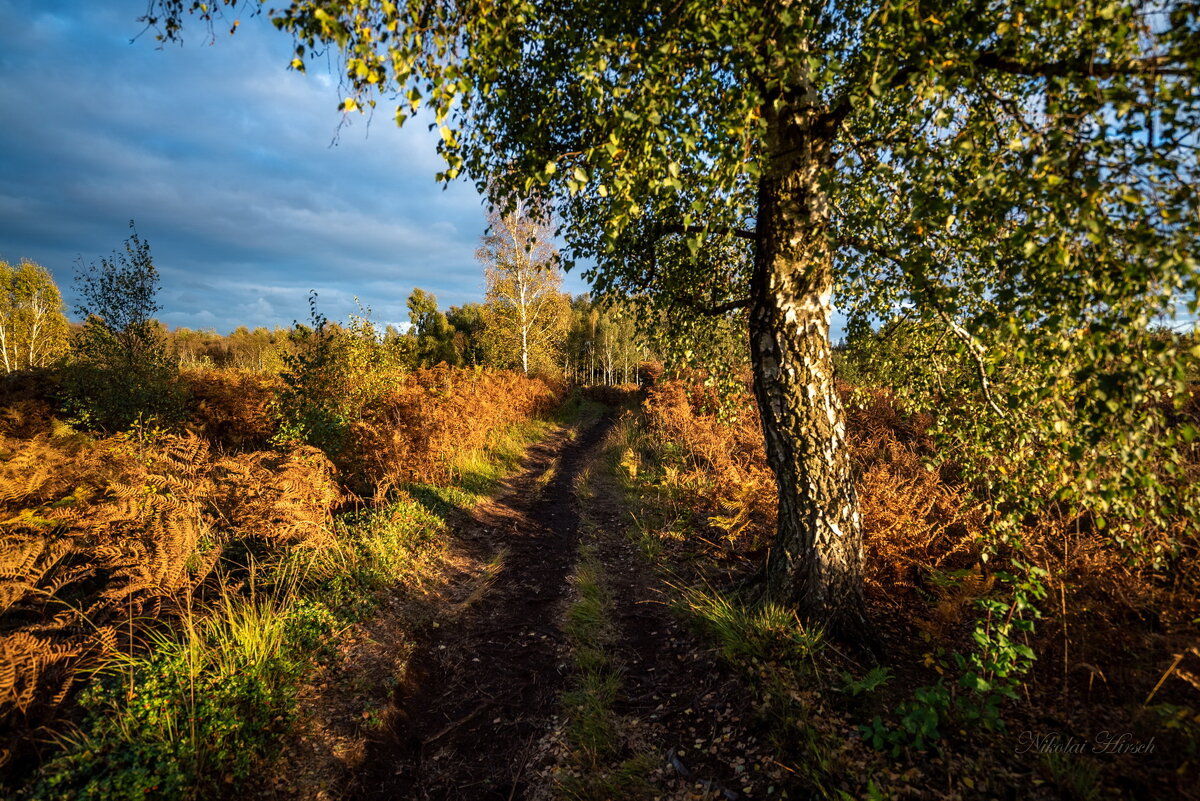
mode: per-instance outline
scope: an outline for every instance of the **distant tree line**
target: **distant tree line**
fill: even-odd
[[[548,340],[544,357],[536,360],[537,370],[581,383],[614,384],[633,382],[638,363],[651,354],[639,341],[632,314],[619,303],[602,303],[586,293],[575,296],[559,293],[555,336]],[[46,269],[27,260],[15,267],[0,260],[0,367],[5,373],[50,366],[69,355],[72,330],[79,332],[82,326],[69,324],[59,289]],[[440,310],[435,294],[416,287],[408,298],[409,324],[403,331],[394,324],[384,326],[379,335],[384,343],[399,352],[400,362],[414,368],[443,364],[458,367],[482,366],[519,368],[516,357],[506,352],[502,337],[490,341],[486,334],[487,303],[469,303]],[[268,373],[280,372],[308,326],[266,328],[239,326],[225,335],[213,329],[168,328],[156,319],[148,318],[146,336],[162,340],[165,351],[182,369],[229,368]],[[333,332],[343,328],[339,323],[328,322]]]
[[[493,211],[489,216],[489,228],[477,253],[486,277],[485,301],[440,309],[435,294],[416,287],[407,299],[408,325],[403,331],[389,323],[379,334],[393,364],[410,368],[444,365],[455,367],[480,366],[509,369],[586,384],[618,384],[636,381],[637,365],[651,355],[638,333],[632,307],[615,299],[600,301],[585,293],[575,297],[561,291],[562,277],[551,221],[533,202],[522,201],[508,215]],[[182,328],[165,335],[181,366],[214,366],[278,373],[293,356],[306,328],[299,325],[292,329],[239,328],[223,338],[212,331],[197,332]],[[337,323],[323,322],[329,332],[341,330]]]
[[[435,366],[500,368],[586,384],[616,384],[636,381],[638,363],[650,355],[638,338],[631,309],[620,302],[561,292],[562,275],[549,221],[528,209],[509,215],[491,214],[489,230],[477,255],[483,265],[487,288],[484,302],[439,309],[436,295],[416,287],[407,299],[408,325],[375,326],[364,312],[343,325],[313,313],[314,324],[272,328],[240,326],[224,336],[213,330],[169,329],[157,319],[159,278],[148,244],[134,229],[121,250],[88,265],[76,265],[77,324],[69,323],[61,293],[47,269],[26,259],[15,266],[0,260],[0,368],[5,374],[58,367],[64,407],[76,421],[98,429],[123,429],[140,421],[169,420],[183,408],[178,379],[181,369],[228,368],[265,373],[285,373],[321,339],[371,340],[371,351],[390,366],[412,369]]]

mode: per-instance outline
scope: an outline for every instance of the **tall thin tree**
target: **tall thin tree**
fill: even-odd
[[[484,265],[486,284],[486,302],[483,309],[486,339],[499,363],[518,367],[524,373],[556,369],[569,322],[569,298],[561,291],[562,274],[558,264],[558,252],[553,242],[553,226],[548,218],[527,202],[519,202],[511,213],[503,214],[496,210],[489,214],[489,229],[476,256]]]

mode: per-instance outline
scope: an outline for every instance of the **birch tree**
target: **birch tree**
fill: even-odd
[[[60,292],[49,272],[43,267],[25,259],[15,268],[9,262],[0,260],[0,361],[6,373],[48,366],[66,353],[69,329]]]
[[[69,410],[79,423],[95,429],[110,431],[126,429],[137,423],[173,424],[183,415],[185,398],[178,382],[179,364],[169,351],[165,328],[154,316],[158,311],[159,274],[153,260],[149,243],[139,237],[131,220],[131,232],[122,250],[85,266],[80,260],[75,277],[77,302],[75,313],[86,322],[72,339],[73,358],[64,377]]]
[[[558,266],[558,253],[552,241],[553,229],[549,221],[526,204],[518,204],[513,212],[506,214],[494,212],[489,215],[489,231],[476,255],[485,267],[486,299],[483,311],[485,341],[496,364],[519,369],[525,374],[556,372],[560,361],[559,357],[570,321],[570,300],[561,290],[562,274]]]

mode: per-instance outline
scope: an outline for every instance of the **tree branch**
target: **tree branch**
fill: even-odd
[[[1182,65],[1169,56],[1155,56],[1118,63],[1098,61],[1086,58],[1040,63],[1027,63],[989,50],[978,56],[974,63],[984,68],[1015,75],[1035,77],[1078,76],[1105,78],[1123,75],[1165,75],[1185,77],[1193,73],[1186,65]]]
[[[922,281],[915,286],[927,304],[946,325],[951,332],[964,343],[976,367],[978,378],[983,396],[989,407],[1001,418],[1006,418],[1006,413],[994,400],[983,359],[986,349],[974,336],[939,306],[927,283]],[[894,263],[904,272],[904,265],[900,260],[877,245],[844,235],[841,244],[866,253],[871,253]]]
[[[707,233],[726,234],[758,243],[758,237],[756,229],[745,229],[722,227],[711,228],[703,226],[659,225],[656,230],[660,236],[671,234],[679,234],[683,235],[697,233]]]
[[[686,306],[697,313],[707,316],[718,316],[750,305],[750,298],[741,298],[720,304],[708,306],[694,300],[690,300],[684,301],[682,305]]]
[[[999,417],[1006,418],[1006,414],[997,404],[992,395],[989,381],[983,359],[985,348],[964,328],[940,308],[934,306],[934,311],[943,321],[954,335],[964,342],[976,366],[978,379],[986,402]]]

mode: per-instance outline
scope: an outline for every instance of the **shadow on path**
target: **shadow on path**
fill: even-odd
[[[368,799],[502,799],[509,801],[525,798],[526,767],[533,747],[549,727],[563,683],[562,638],[558,623],[579,537],[579,512],[573,492],[574,481],[610,427],[613,418],[606,417],[577,432],[573,439],[565,432],[531,448],[523,473],[508,482],[504,492],[453,524],[458,544],[483,563],[501,554],[503,563],[484,592],[452,620],[433,629],[418,649],[394,697],[386,733],[371,744],[353,797]]]

